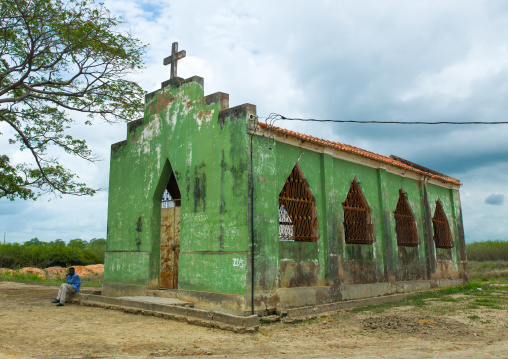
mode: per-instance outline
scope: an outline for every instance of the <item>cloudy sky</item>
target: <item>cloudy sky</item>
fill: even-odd
[[[124,19],[126,28],[149,46],[145,70],[133,77],[148,91],[158,89],[162,81],[169,78],[169,68],[162,65],[162,59],[171,53],[171,42],[178,41],[180,50],[187,50],[187,57],[178,64],[178,75],[184,78],[197,75],[205,78],[205,95],[219,91],[229,93],[231,106],[247,103],[256,104],[259,117],[274,112],[290,117],[337,120],[418,121],[508,121],[508,3],[504,1],[373,1],[287,1],[149,0],[105,0],[105,6]],[[459,179],[463,184],[461,196],[467,242],[495,239],[508,240],[508,125],[452,126],[332,124],[278,122],[277,125],[331,140],[343,142],[385,155],[394,154]],[[36,237],[42,240],[106,237],[107,190],[91,198],[67,197],[56,200],[50,197],[36,201],[0,201],[0,235],[6,234],[6,242],[22,242]],[[86,138],[90,146],[104,160],[97,164],[87,164],[75,160],[66,162],[90,185],[108,188],[110,144],[126,139],[126,124],[97,124],[92,127],[76,127],[73,132]],[[1,139],[0,149],[14,159],[22,159],[27,155],[7,146],[4,134]]]

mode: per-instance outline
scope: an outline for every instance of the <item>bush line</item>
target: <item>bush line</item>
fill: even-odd
[[[106,240],[101,238],[99,239],[93,239],[88,242],[81,239],[73,239],[67,244],[62,240],[58,239],[52,242],[43,242],[34,238],[22,244],[0,244],[0,267],[4,268],[17,269],[25,267],[30,267],[45,268],[55,266],[67,267],[73,265],[103,264],[106,247]],[[490,261],[508,261],[508,241],[493,240],[482,242],[477,242],[466,245],[466,248],[468,261],[477,261],[481,262]]]
[[[467,257],[468,261],[508,261],[508,241],[494,240],[491,240],[483,242],[476,242],[466,245]]]
[[[57,240],[52,242],[43,242],[35,238],[22,244],[0,244],[0,268],[19,269],[25,267],[29,267],[46,268],[55,266],[66,267],[77,265],[104,264],[104,254],[106,250],[106,239],[93,239],[88,242],[81,239],[73,239],[67,244],[61,240]]]

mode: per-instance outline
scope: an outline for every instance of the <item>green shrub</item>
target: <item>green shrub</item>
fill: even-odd
[[[40,277],[36,274],[23,274],[15,272],[16,273],[11,273],[5,272],[7,273],[1,273],[0,276],[0,280],[12,281],[17,282],[47,282],[46,278]]]
[[[508,241],[494,240],[491,240],[483,242],[476,242],[466,245],[467,257],[469,261],[508,261]]]
[[[72,265],[79,265],[100,264],[104,263],[104,254],[106,250],[106,239],[93,239],[89,243],[80,239],[71,240],[67,246],[62,240],[57,240],[53,242],[42,242],[35,238],[33,239],[22,244],[0,244],[0,267],[5,268],[17,269],[25,267],[30,267],[45,268],[55,266],[68,267]]]

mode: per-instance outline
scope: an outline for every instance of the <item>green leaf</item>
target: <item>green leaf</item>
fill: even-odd
[[[12,145],[17,144],[22,151],[29,151],[33,158],[32,162],[10,164],[8,156],[2,156],[0,163],[0,198],[17,199],[35,199],[46,193],[84,195],[93,195],[97,190],[76,181],[78,177],[60,164],[57,159],[61,152],[91,162],[99,160],[88,147],[85,140],[73,137],[68,131],[76,124],[74,112],[86,113],[89,117],[83,123],[90,126],[96,118],[110,122],[131,120],[141,116],[143,109],[144,91],[134,82],[127,80],[128,75],[142,67],[146,47],[128,33],[123,33],[118,29],[122,22],[116,18],[99,2],[79,0],[0,0],[0,34],[4,43],[0,50],[0,120],[11,127],[15,134],[7,140]]]

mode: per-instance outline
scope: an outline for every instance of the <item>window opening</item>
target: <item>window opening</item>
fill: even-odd
[[[373,227],[370,208],[366,199],[360,187],[357,177],[356,176],[352,182],[347,196],[345,202],[343,202],[344,218],[344,223],[345,243],[354,244],[372,244],[375,240],[373,232]]]
[[[294,227],[292,223],[291,219],[288,214],[284,207],[284,205],[280,205],[279,208],[279,239],[282,240],[289,240],[285,238],[292,238],[294,235]]]
[[[402,187],[399,191],[399,196],[395,212],[394,213],[396,226],[397,246],[408,246],[413,247],[418,246],[420,242],[417,231],[415,219],[408,200],[405,193]]]
[[[166,208],[179,207],[181,204],[181,196],[176,179],[172,171],[169,180],[163,193],[161,200],[161,208]]]
[[[432,221],[433,223],[434,237],[435,244],[437,248],[452,248],[454,245],[448,221],[445,213],[439,199],[436,202],[436,207],[434,215]]]
[[[279,239],[282,241],[316,241],[319,237],[318,223],[316,207],[316,202],[307,182],[304,177],[297,163],[287,179],[283,188],[279,195],[279,209],[278,213],[279,219]]]

